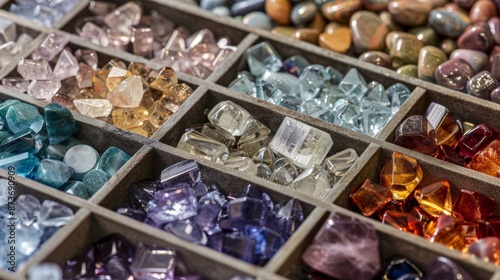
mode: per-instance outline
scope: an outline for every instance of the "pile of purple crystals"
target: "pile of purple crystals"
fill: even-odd
[[[170,166],[162,171],[160,180],[148,179],[131,184],[129,205],[118,208],[117,212],[166,231],[180,238],[193,243],[203,245],[222,252],[252,264],[265,265],[286,241],[298,228],[305,218],[299,201],[292,199],[281,204],[274,204],[269,195],[254,185],[248,185],[243,195],[233,195],[225,196],[217,183],[202,182],[200,170],[196,162],[192,160],[186,160]]]

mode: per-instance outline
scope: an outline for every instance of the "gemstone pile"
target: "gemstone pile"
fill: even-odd
[[[329,50],[358,57],[362,61],[394,70],[401,74],[417,77],[423,80],[436,83],[445,87],[499,103],[500,99],[491,95],[492,91],[500,86],[500,1],[427,0],[419,1],[397,0],[352,0],[346,1],[328,0],[306,1],[276,0],[251,0],[243,1],[207,0],[200,2],[200,6],[219,15],[241,17],[243,24],[268,30],[277,35],[281,35],[317,45]],[[478,94],[475,89],[480,89],[485,94]]]
[[[72,10],[75,5],[80,1],[76,0],[57,0],[59,1],[51,0],[16,0],[15,3],[12,3],[9,8],[9,12],[25,18],[48,27],[52,26],[54,24],[68,12]]]
[[[322,199],[330,190],[346,173],[358,158],[356,151],[349,148],[327,157],[333,142],[329,134],[303,123],[288,117],[285,118],[274,136],[269,128],[251,116],[248,111],[232,101],[222,101],[212,108],[208,115],[209,123],[205,123],[200,131],[191,129],[184,133],[178,143],[177,147],[192,154],[274,182],[303,193]]]
[[[472,190],[458,189],[459,195],[452,199],[452,189],[459,186],[453,186],[445,179],[426,185],[420,184],[424,174],[419,164],[414,158],[394,151],[391,157],[385,164],[380,173],[380,184],[368,179],[351,193],[350,199],[363,215],[372,217],[399,230],[421,236],[432,242],[441,243],[450,248],[473,254],[500,265],[500,216],[493,214],[497,204],[494,199],[484,194]]]
[[[300,202],[294,199],[289,200],[279,204],[275,204],[267,193],[254,185],[248,185],[243,194],[232,194],[227,196],[222,193],[225,186],[221,187],[215,182],[202,181],[200,170],[196,162],[191,160],[186,160],[170,166],[162,171],[160,180],[148,179],[133,183],[130,188],[128,205],[117,209],[118,213],[127,216],[163,230],[192,243],[206,246],[252,264],[265,265],[287,240],[298,228],[304,220],[304,216]]]
[[[190,275],[182,276],[175,270],[179,263],[179,253],[174,249],[150,243],[140,242],[136,249],[125,239],[118,234],[112,234],[97,241],[88,249],[86,253],[67,260],[64,266],[61,278],[55,278],[50,280],[69,279],[145,279],[167,280],[180,279],[205,279],[200,275]],[[57,271],[58,267],[49,269]],[[235,275],[234,279],[238,279]]]
[[[18,29],[15,23],[8,19],[0,18],[0,57],[2,58],[0,61],[0,69],[6,66],[10,62],[9,57],[13,57],[17,55],[22,51],[24,46],[33,40],[32,36],[25,33],[19,34]]]
[[[400,124],[396,130],[394,143],[400,146],[455,164],[466,167],[473,170],[496,177],[500,177],[500,163],[497,156],[500,151],[500,130],[488,124],[483,123],[476,125],[465,121],[463,122],[453,116],[445,106],[432,102],[424,115],[414,115],[409,117]]]
[[[82,198],[87,199],[95,193],[117,172],[119,168],[127,162],[130,156],[118,148],[113,146],[109,147],[101,156],[94,148],[73,137],[79,130],[71,112],[67,108],[55,103],[51,103],[44,108],[44,116],[41,115],[35,106],[15,100],[8,100],[0,104],[0,119],[2,126],[0,130],[0,168],[7,170],[14,168],[17,175],[25,177]]]
[[[452,279],[475,280],[468,272],[448,258],[439,257],[430,264],[427,275],[407,258],[399,256],[394,256],[381,263],[378,237],[373,225],[339,213],[332,213],[324,224],[311,243],[306,249],[302,256],[303,264],[295,269],[291,279],[330,279],[329,276],[339,280],[366,279],[433,280]]]
[[[20,58],[16,71],[23,77],[6,77],[1,82],[10,89],[24,92],[36,99],[55,102],[90,117],[99,119],[113,124],[119,128],[139,134],[146,137],[151,137],[159,128],[193,92],[192,88],[184,83],[179,83],[176,73],[171,68],[165,67],[158,71],[152,70],[142,63],[132,62],[127,66],[123,61],[116,59],[111,60],[99,69],[99,60],[96,52],[88,49],[77,49],[74,53],[66,46],[69,41],[68,36],[60,33],[51,33],[33,53],[30,58]],[[51,61],[57,61],[53,67]]]
[[[212,30],[208,29],[203,29],[191,34],[185,27],[181,26],[175,28],[174,23],[154,10],[142,16],[143,9],[139,3],[133,2],[128,2],[118,7],[114,3],[91,1],[89,9],[94,16],[81,18],[77,22],[75,28],[77,34],[93,43],[106,47],[110,47],[126,51],[129,50],[136,55],[145,57],[165,67],[171,67],[176,71],[190,74],[202,78],[206,78],[230,55],[236,50],[236,46],[231,46],[230,38],[224,37],[217,40]]]
[[[12,272],[19,271],[27,260],[36,253],[39,248],[53,235],[63,226],[67,224],[72,218],[74,213],[72,209],[60,203],[50,200],[41,201],[31,194],[25,194],[19,195],[15,201],[15,211],[9,210],[14,208],[8,202],[8,194],[2,190],[8,190],[9,180],[0,178],[0,218],[0,222],[4,225],[13,225],[9,227],[3,225],[0,231],[0,248],[6,253],[0,255],[0,269],[6,270]],[[13,246],[16,250],[10,255],[8,254]],[[15,266],[15,271],[10,270]],[[12,262],[12,255],[14,260]]]
[[[377,136],[389,120],[399,109],[412,92],[404,84],[397,83],[385,89],[383,85],[375,81],[367,84],[356,68],[352,68],[344,75],[331,66],[326,67],[316,64],[311,64],[301,55],[295,55],[283,60],[270,43],[263,42],[248,49],[246,55],[249,71],[243,71],[239,73],[237,78],[230,84],[229,88],[289,109],[303,113],[373,137]]]

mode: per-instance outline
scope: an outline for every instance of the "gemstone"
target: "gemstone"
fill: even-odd
[[[57,264],[53,263],[40,263],[42,264],[37,264],[30,267],[28,274],[29,279],[36,280],[57,279],[62,279],[63,275],[61,268]]]
[[[146,108],[142,107],[132,107],[128,108],[120,108],[114,109],[111,115],[112,117],[113,124],[117,127],[124,130],[128,130],[145,125],[149,118],[149,112]]]
[[[295,55],[290,57],[283,61],[283,68],[287,73],[292,74],[293,74],[299,77],[302,73],[303,70],[310,64],[307,60],[306,58],[301,55]]]
[[[462,166],[466,165],[465,161],[463,157],[459,155],[459,153],[450,146],[444,145],[442,145],[437,148],[439,148],[437,158],[455,164]]]
[[[74,134],[78,131],[78,127],[76,126],[76,122],[73,116],[70,111],[66,108],[60,105],[55,103],[51,103],[44,107],[45,122],[50,144],[58,144],[64,141]]]
[[[197,211],[197,202],[194,194],[189,185],[183,183],[167,189],[161,190],[155,193],[154,198],[147,204],[147,212],[148,218],[152,219],[156,224],[160,225],[178,220],[183,220],[196,215]]]
[[[228,216],[220,220],[219,224],[222,229],[227,230],[241,230],[245,226],[261,226],[265,224],[267,216],[267,209],[263,200],[249,197],[241,197],[229,201],[228,208]]]
[[[46,38],[35,51],[37,58],[43,60],[50,61],[62,51],[69,41],[69,36],[62,33],[50,33]]]
[[[252,238],[256,241],[255,248],[254,256],[257,260],[253,262],[259,265],[263,265],[272,258],[285,242],[284,238],[278,233],[270,229],[264,227],[252,233],[248,236]]]
[[[66,49],[62,51],[54,68],[53,75],[54,78],[61,80],[75,76],[78,72],[80,67],[77,60],[70,51]]]
[[[42,205],[38,214],[37,221],[39,224],[45,227],[60,227],[66,225],[73,217],[73,210],[66,206],[56,202],[49,200],[45,200]]]
[[[350,27],[352,35],[353,43],[357,51],[361,53],[372,50],[382,50],[384,47],[384,39],[389,30],[387,26],[383,22],[375,13],[367,11],[359,11],[350,16]]]
[[[226,201],[223,195],[217,191],[213,191],[199,198],[197,206],[197,215],[194,219],[196,223],[204,228],[209,227],[215,223],[223,206]]]
[[[494,78],[490,72],[486,71],[481,71],[483,72],[478,73],[470,79],[467,83],[467,93],[480,98],[490,100],[490,95],[493,90],[499,86],[498,81]]]
[[[450,58],[451,59],[459,58],[463,60],[469,64],[472,68],[474,71],[474,73],[478,73],[486,69],[488,65],[489,61],[489,57],[487,54],[480,51],[465,49],[456,49],[451,53]]]
[[[486,124],[480,124],[471,129],[461,137],[457,143],[457,148],[461,156],[468,158],[472,158],[478,153],[491,143],[497,136],[496,129]]]
[[[361,76],[356,68],[349,69],[349,71],[340,82],[339,87],[340,90],[347,95],[355,95],[359,101],[362,99],[368,90],[366,82],[362,76]]]
[[[68,181],[71,176],[74,172],[73,168],[70,167],[64,163],[60,161],[49,159],[42,159],[37,169],[37,171],[35,176],[35,180],[55,188],[58,188]]]
[[[431,155],[435,155],[437,152],[437,148],[435,140],[436,138],[436,134],[435,130],[430,123],[424,116],[418,115],[414,115],[409,117],[400,124],[397,129],[395,135],[395,144],[424,154]]]
[[[107,98],[114,106],[119,107],[125,107],[130,108],[139,106],[143,96],[142,80],[141,80],[140,76],[132,75],[121,82],[108,93]]]
[[[314,196],[315,197],[320,199],[324,198],[331,189],[331,186],[326,171],[321,166],[314,164],[299,175],[292,183],[291,188],[299,192]]]
[[[441,215],[437,217],[436,228],[432,237],[429,241],[440,243],[452,249],[462,250],[465,246],[465,237],[461,226],[453,217],[445,215]]]
[[[232,134],[234,136],[241,136],[253,118],[245,109],[231,101],[224,101],[217,104],[208,114],[208,119],[212,124],[221,128]]]
[[[13,133],[17,133],[27,128],[28,128],[37,133],[42,129],[44,122],[43,118],[35,106],[24,103],[16,103],[9,106],[4,118],[9,128]]]
[[[434,82],[435,75],[435,71],[438,66],[447,61],[447,57],[445,53],[437,47],[431,46],[424,46],[420,51],[418,62],[418,76],[419,78],[427,81]]]
[[[31,96],[36,99],[44,99],[50,101],[58,91],[61,87],[61,84],[59,80],[34,80],[28,85],[27,90],[27,94]]]
[[[229,154],[228,148],[223,144],[205,136],[202,134],[194,130],[190,130],[182,135],[182,136],[178,143],[177,148],[178,148],[187,152],[194,155],[197,155],[208,160],[219,162],[226,160]]]
[[[418,162],[413,158],[395,151],[385,164],[380,173],[380,183],[392,192],[394,199],[400,200],[404,200],[410,195],[420,182],[423,176],[423,172]]]
[[[352,201],[365,216],[370,216],[376,212],[380,210],[392,200],[393,196],[389,189],[368,179],[361,185],[361,186],[352,193],[350,197]]]
[[[17,72],[26,80],[50,80],[52,77],[52,69],[49,64],[47,60],[34,60],[23,58],[18,61]]]
[[[201,175],[198,164],[193,160],[185,160],[172,165],[171,165],[163,170],[161,174],[161,186],[165,189],[173,187],[181,183],[186,183],[190,185],[193,185],[201,181]]]
[[[131,43],[133,44],[133,52],[134,54],[148,58],[152,58],[154,50],[154,40],[152,27],[145,25],[140,24],[132,27]]]
[[[210,123],[206,123],[203,127],[201,133],[227,146],[227,147],[231,147],[235,145],[236,140],[234,136],[225,130],[213,125]]]
[[[320,65],[314,64],[316,65],[310,65],[305,68],[299,78],[300,97],[305,100],[309,100],[317,97],[323,89],[326,83],[330,78],[324,67]]]
[[[65,192],[72,195],[77,196],[83,199],[87,199],[90,198],[89,194],[88,194],[86,186],[80,181],[76,181],[70,180],[62,186],[61,187],[60,189]]]
[[[35,170],[35,168],[39,165],[40,161],[37,157],[30,153],[26,152],[17,155],[9,156],[0,160],[0,168],[7,170],[10,167],[14,167],[18,175],[25,177],[31,176]]]
[[[79,34],[82,38],[87,40],[94,44],[100,45],[104,47],[108,47],[109,43],[110,43],[106,31],[95,24],[91,22],[86,22],[81,29],[81,31]]]
[[[119,235],[115,234],[104,238],[96,242],[93,247],[96,269],[100,270],[101,273],[108,276],[113,279],[127,279],[130,275],[129,266],[132,261],[133,255],[133,249],[129,243],[122,237]],[[91,252],[87,254],[92,254]]]
[[[43,144],[41,139],[38,135],[34,133],[29,129],[25,129],[11,136],[10,135],[1,142],[0,148],[3,153],[8,153],[17,154],[25,152],[36,153],[40,150]]]
[[[378,248],[379,240],[376,231],[372,225],[358,220],[354,218],[337,213],[332,213],[315,237],[302,256],[302,260],[308,265],[314,269],[323,273],[331,277],[342,279],[372,279],[379,272],[381,265]]]
[[[441,35],[448,37],[455,38],[461,35],[466,28],[468,27],[469,23],[468,17],[460,12],[456,11],[450,11],[443,9],[435,9],[429,13],[429,17],[428,20],[430,25]]]
[[[248,66],[252,75],[257,76],[261,76],[267,69],[273,72],[277,72],[283,67],[283,63],[281,58],[275,49],[267,42],[263,42],[252,47],[247,50],[247,60]]]
[[[87,190],[87,192],[89,196],[90,197],[96,193],[108,180],[108,176],[104,171],[97,169],[93,169],[86,173],[84,177],[82,178],[82,182],[85,186]]]
[[[113,107],[112,103],[106,99],[78,99],[73,101],[75,106],[81,114],[94,118],[107,117],[111,114]]]
[[[467,166],[468,168],[496,177],[500,177],[500,166],[499,162],[500,162],[499,156],[500,146],[500,141],[494,140],[487,146],[481,151],[480,151],[473,157],[471,162]]]
[[[2,79],[2,85],[6,87],[7,88],[21,92],[26,92],[30,81],[26,80],[22,78],[10,77]]]
[[[429,106],[425,114],[425,116],[432,126],[436,129],[437,145],[445,145],[449,146],[454,147],[457,141],[461,138],[462,134],[461,130],[453,116],[449,112],[447,108],[437,103],[432,102]]]
[[[106,77],[106,87],[107,87],[109,91],[111,91],[122,82],[128,78],[132,76],[131,72],[121,67],[121,65],[118,65],[111,63],[112,66],[110,68],[108,73]]]
[[[176,252],[172,249],[152,244],[146,244],[140,241],[132,262],[130,265],[130,269],[134,276],[139,279],[173,279],[176,262]]]
[[[196,223],[191,222],[189,218],[185,220],[176,220],[168,223],[164,226],[164,230],[172,234],[177,237],[192,243],[206,246],[208,240],[206,235],[203,231],[202,227]]]
[[[485,220],[487,216],[491,214],[496,206],[496,203],[494,199],[490,197],[480,193],[468,190],[461,189],[460,193],[453,205],[453,214],[458,217],[465,220]]]
[[[383,215],[382,223],[389,225],[401,231],[408,232],[412,233],[416,235],[422,235],[420,220],[418,218],[411,214],[387,210]]]
[[[429,280],[437,280],[444,279],[452,275],[454,276],[453,280],[463,279],[464,280],[472,280],[474,279],[468,272],[448,258],[443,257],[439,257],[431,263],[429,267],[427,276]]]
[[[465,61],[459,58],[455,58],[447,61],[442,64],[436,68],[435,75],[435,79],[436,83],[445,87],[459,91],[466,91],[467,82],[475,75],[475,73],[471,66]]]
[[[468,27],[460,36],[457,41],[458,47],[462,49],[467,49],[479,51],[486,53],[488,53],[495,44],[495,41],[488,25],[486,22],[478,22]]]
[[[420,206],[424,210],[430,215],[434,217],[438,217],[441,215],[451,215],[452,211],[452,200],[451,196],[450,185],[447,180],[441,180],[439,181],[421,188],[416,189],[414,195]]]
[[[500,264],[500,254],[499,256],[500,248],[500,239],[497,237],[486,237],[472,244],[468,248],[468,253],[472,254],[488,262],[488,261],[493,263],[497,265]]]
[[[396,256],[387,261],[389,263],[383,272],[383,278],[388,279],[401,279],[400,277],[407,274],[415,274],[418,278],[418,279],[424,275],[419,268],[409,260],[406,258]]]
[[[278,225],[279,232],[283,237],[287,239],[295,232],[296,232],[304,220],[304,216],[303,211],[301,205],[299,201],[295,199],[290,199],[284,206],[279,209],[277,214],[278,220]]]
[[[102,154],[100,159],[98,163],[98,167],[97,168],[105,172],[107,176],[111,177],[132,157],[117,147],[111,146]]]
[[[80,180],[85,176],[85,174],[96,167],[98,162],[100,158],[99,153],[92,147],[88,145],[75,145],[66,151],[63,161],[67,165],[73,169],[75,173],[71,177]]]
[[[132,26],[138,24],[140,20],[141,16],[142,8],[136,3],[132,2],[128,2],[118,7],[105,16],[103,20],[108,27],[117,29],[120,33],[125,34],[130,34]]]
[[[249,263],[253,263],[254,257],[254,252],[256,244],[255,240],[253,238],[241,236],[237,236],[232,234],[225,234],[223,237],[223,245],[222,252],[229,255]]]
[[[307,168],[314,164],[321,164],[326,156],[328,152],[333,145],[330,135],[324,132],[288,117],[286,117],[283,121],[275,135],[269,144],[269,148],[275,153],[283,156],[290,160],[296,165],[302,168]]]

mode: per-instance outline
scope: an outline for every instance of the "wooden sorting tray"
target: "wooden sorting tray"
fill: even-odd
[[[76,137],[88,142],[101,152],[113,144],[133,156],[131,160],[114,175],[99,192],[86,201],[28,179],[17,179],[17,194],[34,193],[41,199],[49,198],[64,203],[77,212],[70,223],[62,228],[16,273],[0,272],[0,279],[26,279],[29,268],[38,263],[49,261],[63,265],[67,259],[84,252],[91,243],[112,233],[119,233],[135,246],[143,239],[176,249],[181,258],[176,269],[183,273],[199,273],[210,279],[228,279],[234,275],[247,275],[261,280],[290,279],[301,262],[302,254],[330,213],[339,212],[373,224],[379,235],[381,256],[383,260],[395,254],[407,257],[425,271],[430,263],[438,256],[449,257],[464,267],[478,279],[500,279],[500,269],[478,258],[451,250],[446,247],[400,231],[360,215],[349,203],[349,193],[367,178],[378,180],[380,169],[394,150],[417,158],[424,171],[424,184],[446,178],[453,186],[454,196],[460,188],[476,190],[500,200],[498,179],[417,153],[392,144],[395,128],[407,117],[414,114],[423,114],[430,102],[438,102],[464,119],[477,123],[485,122],[500,127],[500,121],[496,117],[500,112],[500,105],[482,100],[388,70],[302,42],[283,37],[275,37],[268,32],[248,27],[232,19],[218,17],[180,1],[172,0],[148,0],[142,2],[146,10],[156,10],[178,25],[183,25],[193,32],[203,28],[212,28],[217,37],[229,37],[238,48],[211,76],[204,80],[182,73],[178,73],[179,80],[192,86],[195,91],[150,139],[121,130],[110,124],[73,112],[80,129]],[[113,212],[126,202],[131,183],[146,178],[157,178],[165,167],[186,159],[193,159],[198,162],[204,179],[218,182],[224,194],[241,193],[247,184],[254,184],[268,192],[276,204],[293,198],[299,199],[307,219],[269,262],[263,267],[254,266],[208,248],[186,242],[170,234]],[[296,192],[277,184],[194,156],[175,148],[184,130],[192,125],[207,122],[206,112],[222,100],[230,100],[240,105],[275,132],[284,118],[288,116],[324,131],[332,137],[334,144],[329,155],[351,147],[358,152],[359,160],[322,200]],[[227,89],[227,85],[236,77],[238,71],[247,69],[245,53],[248,48],[263,41],[269,41],[284,59],[292,55],[301,54],[311,62],[334,67],[344,73],[351,67],[357,68],[367,81],[376,81],[387,87],[398,82],[405,84],[413,93],[376,139],[297,112]],[[31,30],[37,37],[19,56],[13,58],[9,65],[0,71],[0,77],[17,76],[16,69],[18,59],[29,55],[51,31],[62,32],[70,36],[70,48],[89,48],[98,51],[101,66],[111,58],[144,63],[157,71],[160,66],[144,58],[125,52],[92,44],[73,34],[75,21],[80,17],[89,15],[87,8],[90,0],[80,1],[74,9],[50,28],[43,27],[6,12],[13,1],[0,0],[0,17],[11,19],[17,24]],[[0,86],[0,101],[16,99],[36,105],[42,111],[47,102],[35,100],[29,96]],[[0,177],[7,177],[9,173],[0,169]],[[121,5],[126,1],[113,1]]]

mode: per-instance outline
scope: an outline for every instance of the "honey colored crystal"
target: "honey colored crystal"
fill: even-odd
[[[149,116],[149,112],[146,108],[142,107],[137,107],[135,108],[123,108],[113,109],[112,116],[114,125],[124,130],[127,130],[134,127],[142,126],[146,120],[148,120]]]
[[[430,215],[434,217],[438,217],[441,215],[451,215],[452,209],[452,200],[449,181],[445,180],[441,180],[434,183],[416,190],[415,191],[414,195],[420,206],[420,207]]]
[[[108,93],[107,98],[114,106],[119,107],[133,108],[139,106],[141,102],[144,93],[143,88],[141,76],[133,75],[124,80],[115,87]]]
[[[167,109],[175,113],[180,105],[191,95],[193,91],[191,87],[184,83],[179,83],[181,84],[177,84],[169,86],[166,91],[164,91],[163,95],[160,100],[160,103]]]
[[[380,174],[380,184],[390,189],[393,195],[394,199],[403,200],[409,196],[421,181],[423,176],[423,172],[417,161],[413,158],[397,152],[394,152],[390,160],[387,161]]]
[[[437,218],[436,224],[436,228],[432,237],[429,241],[440,243],[452,249],[462,250],[466,246],[464,233],[461,226],[452,216],[442,215]]]
[[[467,166],[467,168],[475,170],[479,172],[483,173],[500,178],[500,141],[494,140],[487,146],[473,157],[471,162]]]
[[[111,112],[114,106],[106,99],[78,99],[73,101],[75,106],[81,114],[94,118],[103,117],[108,117]]]
[[[99,70],[97,72],[98,75],[105,79],[109,76],[108,75],[113,67],[119,67],[117,68],[127,69],[126,64],[122,61],[118,59],[112,59]]]
[[[178,79],[176,74],[174,70],[173,69],[168,67],[163,67],[160,71],[158,75],[151,81],[149,85],[153,88],[162,91],[167,91],[169,87],[178,83]]]
[[[421,226],[420,222],[418,218],[408,213],[403,213],[389,210],[384,213],[382,221],[383,224],[387,224],[401,231],[408,232],[421,236],[422,234]]]
[[[119,67],[113,66],[109,72],[107,77],[106,80],[106,85],[109,91],[111,91],[119,84],[127,78],[131,76],[131,72],[125,69]]]
[[[150,107],[149,112],[149,121],[154,128],[158,129],[173,113],[164,107],[162,105],[159,101],[157,101]]]
[[[353,202],[361,211],[365,216],[370,216],[384,207],[388,203],[393,199],[392,194],[389,189],[368,179],[351,195],[351,199]]]

